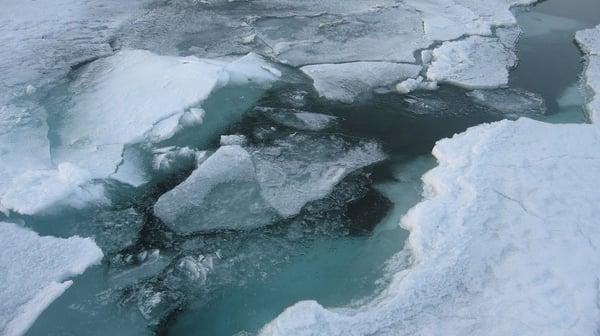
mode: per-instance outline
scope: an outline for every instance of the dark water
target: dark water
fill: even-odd
[[[355,233],[347,225],[335,226],[324,234],[306,230],[300,241],[289,237],[292,230],[280,225],[244,235],[225,233],[194,239],[184,243],[173,240],[173,250],[192,244],[229,248],[243,256],[246,264],[228,270],[221,283],[211,284],[211,290],[191,293],[185,305],[174,310],[160,324],[146,328],[140,316],[121,303],[108,300],[104,306],[91,305],[101,296],[114,297],[115,293],[107,292],[107,265],[94,267],[75,282],[74,286],[46,310],[30,330],[28,335],[100,335],[115,334],[208,335],[232,335],[243,331],[254,332],[278,315],[282,310],[300,300],[311,299],[331,307],[355,304],[378,293],[386,285],[387,262],[402,249],[408,233],[397,225],[402,215],[421,199],[420,176],[436,164],[429,154],[436,141],[463,131],[470,126],[502,119],[498,113],[474,104],[465,94],[465,90],[445,85],[435,92],[418,92],[403,96],[395,94],[379,94],[352,105],[331,104],[320,100],[301,79],[292,85],[276,90],[262,100],[261,105],[285,108],[295,107],[280,98],[295,90],[306,91],[306,102],[301,109],[339,116],[339,125],[329,132],[349,137],[373,139],[381,143],[390,159],[368,170],[369,183],[363,197],[345,213],[347,222],[360,222]],[[551,114],[543,119],[553,122],[582,122],[586,120],[576,88],[583,68],[580,53],[573,42],[574,31],[593,26],[600,18],[600,0],[548,0],[531,9],[520,11],[518,17],[525,30],[519,45],[520,64],[512,73],[509,85],[542,94]],[[261,121],[251,116],[231,128],[232,132],[249,133]],[[147,219],[138,246],[157,244],[156,237]],[[577,103],[559,104],[558,99],[571,87],[570,96]],[[86,311],[88,304],[99,311],[95,312]],[[401,261],[394,267],[403,267]]]

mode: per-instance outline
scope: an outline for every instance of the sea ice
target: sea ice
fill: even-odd
[[[338,101],[349,104],[354,102],[356,98],[362,95],[369,94],[371,90],[375,88],[392,86],[409,78],[416,78],[421,70],[421,66],[413,64],[409,64],[382,62],[356,62],[352,63],[311,65],[302,67],[301,70],[309,76],[314,82],[314,86],[320,96],[324,97],[330,100]]]
[[[292,109],[275,108],[265,107],[258,107],[254,109],[261,113],[274,122],[283,126],[306,131],[321,131],[331,127],[336,123],[337,118],[333,116],[318,113],[308,112]]]
[[[328,310],[313,301],[302,301],[291,307],[263,328],[261,335],[509,335],[566,335],[591,335],[595,333],[600,312],[597,301],[599,263],[596,248],[600,242],[600,228],[596,225],[600,210],[596,204],[600,193],[600,181],[595,174],[600,168],[600,131],[596,125],[554,125],[523,118],[516,121],[505,121],[477,126],[452,138],[439,141],[433,151],[440,165],[423,176],[426,199],[415,207],[403,218],[402,225],[411,231],[407,245],[415,260],[412,266],[395,274],[389,287],[370,303],[360,307]]]
[[[504,116],[510,119],[516,119],[520,117],[529,117],[538,118],[543,116],[546,112],[546,107],[543,99],[540,95],[520,89],[508,88],[503,89],[487,90],[475,90],[466,94],[479,104],[493,109],[499,112]]]
[[[368,142],[354,144],[340,137],[332,136],[309,136],[296,133],[275,141],[271,146],[248,146],[243,148],[237,145],[221,147],[195,170],[187,180],[159,198],[154,208],[155,214],[171,227],[182,232],[222,229],[249,229],[270,224],[277,219],[296,216],[307,203],[318,200],[328,195],[341,180],[352,172],[385,159],[385,155],[376,143]]]
[[[600,122],[600,38],[600,25],[595,28],[583,30],[576,33],[575,39],[586,56],[586,69],[584,75],[587,87],[590,92],[587,106],[588,112],[592,121],[597,123]]]
[[[90,266],[99,262],[103,256],[102,252],[90,238],[73,237],[66,239],[51,237],[40,237],[34,232],[12,223],[0,222],[0,245],[2,249],[0,256],[0,334],[8,336],[15,336],[24,334],[40,314],[74,282],[68,278],[81,274]]]
[[[516,65],[516,57],[514,49],[507,48],[501,39],[495,37],[471,36],[461,40],[445,42],[439,47],[433,50],[433,60],[427,71],[427,79],[431,81],[444,82],[471,89],[480,88],[494,88],[504,86],[508,83],[509,69]]]

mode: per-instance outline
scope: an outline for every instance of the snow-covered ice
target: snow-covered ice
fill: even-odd
[[[517,59],[513,48],[507,48],[499,37],[471,36],[462,40],[445,42],[439,47],[433,50],[433,60],[427,71],[427,80],[448,83],[471,89],[478,88],[494,88],[504,86],[508,84],[509,69],[515,66]]]
[[[526,119],[477,126],[453,138],[439,141],[433,151],[440,165],[424,176],[425,200],[412,209],[403,219],[403,226],[410,230],[408,247],[415,260],[411,267],[395,274],[390,286],[369,304],[353,309],[326,309],[314,301],[302,301],[289,308],[262,329],[262,335],[508,335],[591,335],[595,333],[600,312],[597,302],[599,264],[596,247],[600,242],[600,228],[596,225],[600,210],[597,205],[600,187],[596,174],[600,169],[600,131],[596,125],[553,125]]]
[[[7,164],[0,168],[7,173],[0,180],[0,204],[2,208],[32,215],[75,194],[87,197],[74,197],[81,203],[90,198],[86,193],[98,194],[97,190],[85,186],[93,179],[114,179],[135,186],[147,182],[140,153],[129,146],[137,144],[154,144],[170,138],[186,128],[197,128],[196,137],[206,141],[221,129],[241,116],[251,105],[256,97],[281,75],[258,55],[251,54],[231,62],[207,60],[191,57],[160,56],[143,50],[123,50],[112,56],[97,60],[84,67],[60,94],[69,95],[64,98],[54,97],[60,104],[52,106],[56,127],[49,132],[58,138],[51,148],[46,147],[48,130],[44,110],[22,110],[8,106],[0,109],[3,125],[9,130],[0,136],[5,139],[6,152],[0,152],[3,162],[23,161],[23,165]],[[232,108],[206,112],[199,107],[219,89],[242,86],[246,91],[232,91],[232,96],[221,95],[219,99],[228,100]],[[26,155],[17,150],[22,142],[34,150]],[[48,185],[47,192],[38,192]]]
[[[250,55],[256,63],[246,62],[243,58],[231,64],[192,57],[180,57],[160,56],[143,50],[125,50],[114,55],[91,63],[70,86],[68,92],[73,95],[71,107],[61,115],[61,127],[57,131],[60,144],[52,153],[56,162],[69,161],[91,172],[94,178],[105,178],[110,176],[122,160],[124,145],[142,142],[154,143],[170,138],[182,128],[200,123],[200,130],[208,136],[214,135],[215,129],[206,129],[202,123],[207,117],[197,109],[214,91],[227,85],[242,84],[250,78],[256,82],[275,80],[275,76],[262,68],[267,65]],[[238,107],[241,114],[244,110],[244,105]]]
[[[577,32],[575,39],[586,56],[586,69],[584,75],[587,88],[590,91],[588,99],[587,109],[591,120],[596,123],[600,122],[600,25],[592,29],[588,29]]]
[[[34,232],[12,223],[0,222],[0,245],[2,249],[0,253],[0,334],[8,336],[15,336],[24,334],[42,312],[46,308],[67,289],[72,285],[73,281],[68,279],[84,272],[89,266],[97,263],[102,259],[103,253],[90,238],[73,237],[66,239],[51,237],[41,237]]]
[[[420,66],[412,64],[381,62],[356,62],[352,63],[311,65],[302,67],[301,70],[309,76],[314,82],[314,86],[319,95],[328,99],[338,101],[349,104],[354,102],[357,97],[367,94],[374,88],[392,86],[408,78],[416,78],[421,70]]]

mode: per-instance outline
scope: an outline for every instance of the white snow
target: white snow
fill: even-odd
[[[586,56],[586,69],[584,75],[587,87],[590,92],[588,99],[587,109],[591,120],[596,123],[600,122],[600,40],[600,25],[592,29],[583,30],[576,33],[575,39]]]
[[[104,204],[109,202],[104,195],[104,186],[92,183],[89,173],[69,163],[64,163],[59,165],[57,169],[28,171],[14,178],[0,199],[0,206],[22,214],[31,215],[51,211],[58,211],[63,207],[80,208],[91,203]]]
[[[380,62],[355,62],[352,63],[311,65],[302,67],[301,70],[313,79],[315,88],[320,96],[324,97],[330,100],[338,101],[349,104],[354,102],[357,97],[367,94],[374,88],[391,86],[408,78],[416,78],[422,66],[411,64]]]
[[[509,69],[516,65],[516,56],[514,50],[506,47],[500,38],[493,37],[471,36],[461,40],[445,42],[439,47],[433,50],[433,60],[427,71],[427,79],[431,81],[444,82],[471,89],[480,88],[494,88],[504,86],[508,83]]]
[[[34,232],[12,223],[0,222],[0,245],[2,249],[0,253],[0,335],[13,336],[23,335],[29,328],[40,314],[74,282],[70,278],[83,273],[89,266],[99,263],[103,256],[102,252],[90,238],[73,237],[66,239],[51,237],[40,237]]]
[[[477,126],[453,138],[439,141],[433,151],[440,165],[423,176],[426,198],[403,218],[402,225],[411,231],[407,247],[415,259],[412,266],[396,274],[388,288],[370,303],[361,307],[329,310],[313,301],[302,301],[289,308],[262,330],[261,335],[577,335],[592,335],[596,333],[600,310],[597,300],[600,263],[597,250],[600,243],[600,227],[596,224],[600,213],[597,201],[600,196],[600,180],[596,177],[600,168],[600,129],[595,125],[553,125],[526,119]]]
[[[412,91],[424,89],[425,90],[436,90],[438,87],[437,82],[428,82],[424,80],[422,76],[418,76],[417,78],[410,78],[405,80],[401,82],[396,85],[396,91],[401,94],[411,93]]]

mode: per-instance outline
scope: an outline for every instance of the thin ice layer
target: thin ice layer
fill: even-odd
[[[55,128],[51,130],[51,137],[56,138],[51,152],[52,164],[43,165],[45,159],[50,160],[45,141],[40,140],[39,151],[46,151],[33,162],[25,155],[23,167],[6,166],[7,178],[0,178],[0,209],[8,209],[25,214],[35,214],[67,199],[75,199],[82,204],[87,199],[90,188],[85,187],[91,180],[112,178],[138,187],[147,180],[139,154],[128,145],[143,144],[152,145],[191,128],[196,128],[196,137],[206,140],[238,118],[253,102],[280,74],[257,55],[251,54],[230,63],[187,57],[160,56],[143,50],[123,50],[114,55],[93,62],[86,67],[63,90],[55,90],[57,104],[51,104]],[[48,133],[45,117],[33,115],[27,110],[21,111],[10,108],[0,110],[1,121],[11,127],[15,123],[18,127],[1,136],[8,138],[8,145],[16,148],[30,139],[33,144]],[[220,106],[221,110],[212,109],[207,112],[196,107],[212,99],[211,104]],[[224,87],[242,88],[213,98],[214,94]],[[30,131],[23,136],[14,131],[26,128],[34,128],[36,137]],[[16,160],[17,154],[8,149],[4,157]],[[225,110],[225,100],[231,105]]]
[[[367,94],[374,88],[391,86],[408,78],[415,78],[421,70],[421,66],[412,64],[393,63],[385,62],[356,62],[352,63],[311,65],[302,67],[301,70],[306,74],[314,81],[313,85],[321,97],[349,104],[354,102],[357,97]]]
[[[596,333],[600,310],[597,303],[600,262],[597,257],[600,235],[597,219],[600,214],[597,201],[600,196],[600,181],[596,176],[600,168],[600,132],[595,125],[552,125],[525,119],[519,119],[474,127],[459,135],[438,142],[433,152],[440,164],[424,176],[426,199],[410,211],[403,220],[403,226],[411,231],[408,246],[415,259],[413,266],[394,275],[392,283],[378,298],[361,308],[328,310],[313,301],[303,301],[289,308],[262,330],[262,335],[590,335]]]
[[[584,30],[577,32],[575,38],[580,47],[585,54],[587,63],[584,78],[587,86],[590,92],[589,95],[587,108],[591,120],[596,123],[600,122],[600,38],[600,25],[595,28]]]
[[[8,336],[23,335],[40,314],[73,283],[69,278],[82,273],[90,266],[99,262],[103,256],[102,252],[90,238],[73,237],[66,239],[51,237],[40,237],[34,232],[11,223],[0,222],[0,334]]]
[[[224,229],[250,229],[271,223],[277,216],[276,212],[260,195],[260,186],[257,180],[254,166],[248,152],[238,145],[223,146],[205,161],[182,183],[160,197],[154,207],[154,213],[168,225],[181,232],[187,232]]]

